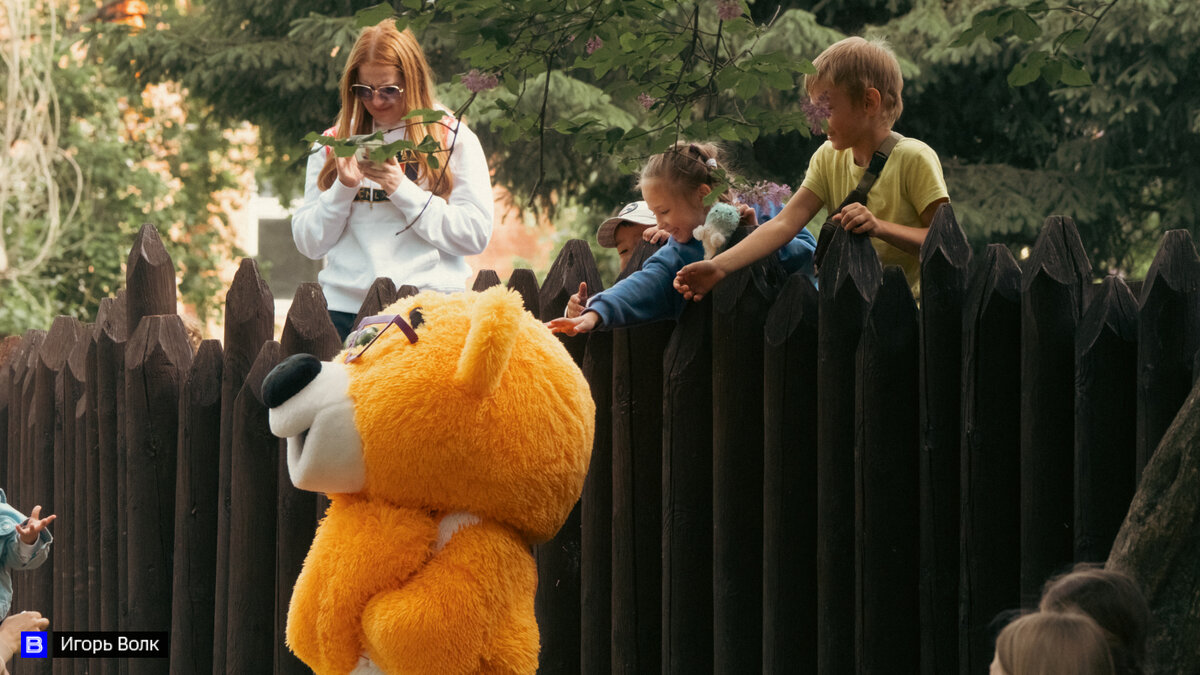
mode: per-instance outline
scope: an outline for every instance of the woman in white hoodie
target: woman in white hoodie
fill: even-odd
[[[463,290],[470,272],[465,257],[483,252],[492,234],[493,205],[488,166],[478,138],[434,99],[433,81],[424,53],[410,31],[398,31],[391,20],[363,30],[350,54],[340,82],[341,109],[332,128],[324,133],[339,138],[382,131],[385,144],[404,138],[419,144],[428,134],[441,146],[432,165],[425,153],[406,154],[403,164],[393,157],[382,163],[353,157],[339,158],[328,148],[315,147],[308,160],[304,201],[291,220],[293,236],[299,251],[312,259],[326,258],[326,266],[318,275],[334,324],[343,340],[354,327],[350,325],[375,278],[390,277],[396,284],[447,292]],[[405,120],[411,110],[441,110],[447,114],[438,121]]]

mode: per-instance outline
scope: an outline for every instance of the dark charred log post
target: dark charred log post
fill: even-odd
[[[280,452],[277,461],[278,491],[276,557],[275,636],[274,640],[276,675],[287,673],[304,674],[310,672],[285,644],[287,613],[293,588],[313,539],[318,521],[317,494],[297,489],[291,482],[287,467],[286,452]],[[342,348],[337,333],[328,315],[326,300],[318,283],[302,283],[297,290],[288,313],[281,337],[282,358],[295,354],[310,354],[323,361],[332,359]]]
[[[519,293],[522,297],[525,309],[536,317],[541,317],[539,298],[539,287],[533,270],[526,268],[518,268],[513,270],[506,287]]]
[[[817,673],[849,673],[855,670],[855,492],[854,469],[856,410],[855,374],[856,355],[866,317],[881,282],[882,273],[879,259],[867,237],[850,234],[840,228],[836,230],[819,273],[820,307],[818,378],[818,452],[817,479],[819,487],[817,500],[818,658]]]
[[[1090,283],[1090,266],[1072,219],[1053,215],[1047,219],[1024,270],[1022,279],[1021,452],[1021,591],[1024,604],[1036,605],[1044,581],[1073,557],[1073,483],[1074,413],[1074,364],[1075,334]]]
[[[769,308],[784,278],[776,257],[772,256],[733,273],[713,290],[712,350],[713,500],[713,553],[714,673],[762,672],[763,442],[763,328]],[[745,230],[734,233],[735,242],[746,235]]]
[[[100,325],[94,323],[88,337],[84,358],[86,402],[84,436],[86,500],[84,518],[79,521],[86,534],[86,578],[84,582],[88,596],[88,613],[86,629],[92,631],[101,631],[101,616],[102,588],[100,576],[102,536],[100,507],[102,491],[108,488],[100,484],[98,410],[98,342]],[[80,664],[84,672],[96,675],[102,671],[101,660],[98,656]]]
[[[282,351],[279,342],[267,341],[263,345],[233,405],[233,451],[231,466],[231,511],[229,548],[228,615],[224,628],[226,633],[226,673],[249,673],[272,669],[274,650],[274,610],[276,583],[276,566],[261,562],[260,543],[276,541],[276,519],[269,517],[277,507],[277,468],[284,441],[271,434],[268,424],[268,410],[261,400],[261,382],[281,359]]]
[[[37,376],[40,360],[40,350],[47,336],[46,331],[26,331],[25,338],[29,343],[29,349],[25,352],[24,374],[19,398],[22,402],[21,418],[19,422],[20,448],[19,489],[14,491],[18,503],[22,500],[38,500],[34,469],[34,456],[37,440],[35,423],[38,417],[35,404]],[[19,597],[31,598],[32,579],[33,575],[22,574],[17,576]]]
[[[1074,560],[1096,562],[1105,560],[1135,491],[1137,470],[1136,449],[1137,303],[1121,278],[1107,277],[1080,322],[1075,351]]]
[[[30,417],[30,397],[35,370],[31,366],[46,335],[45,331],[29,330],[23,335],[20,343],[12,355],[7,368],[10,372],[10,400],[8,430],[7,481],[3,487],[10,502],[28,489],[24,468],[28,459],[26,431]],[[20,585],[23,575],[18,575],[14,582]]]
[[[1125,571],[1139,581],[1148,598],[1153,614],[1148,642],[1149,663],[1146,672],[1152,675],[1200,672],[1200,650],[1196,649],[1195,636],[1200,633],[1200,572],[1200,537],[1196,536],[1196,525],[1200,520],[1200,421],[1200,386],[1194,386],[1144,470],[1137,491],[1108,558],[1107,567]]]
[[[59,316],[54,321],[38,351],[35,369],[35,384],[32,405],[34,427],[32,465],[34,490],[25,494],[17,505],[27,516],[35,504],[40,504],[42,517],[62,511],[66,518],[70,515],[71,496],[64,493],[61,478],[66,472],[66,458],[64,419],[68,414],[57,404],[56,385],[74,346],[84,333],[83,325],[75,318]],[[50,607],[59,614],[53,627],[69,625],[71,618],[65,608],[71,604],[70,589],[65,586],[63,571],[72,567],[70,560],[51,557],[44,564],[29,574],[31,587],[29,598],[29,607]],[[42,672],[51,672],[51,667],[38,664],[35,669]],[[69,543],[70,534],[57,527]]]
[[[8,480],[10,475],[8,467],[9,450],[11,446],[8,435],[11,394],[12,382],[11,368],[12,360],[20,348],[21,338],[17,336],[9,336],[0,341],[0,443],[4,443],[0,450],[0,485],[6,486],[10,484]]]
[[[117,492],[114,488],[118,483],[118,457],[124,454],[125,430],[123,422],[125,412],[124,357],[127,338],[127,327],[124,297],[120,296],[101,300],[96,322],[96,356],[98,463],[100,529],[100,631],[117,631],[119,626],[124,574],[120,566],[118,513],[125,510],[119,505]],[[115,659],[104,659],[101,663],[101,672],[107,675],[117,672]]]
[[[612,631],[612,602],[613,484],[612,437],[613,431],[612,332],[599,331],[589,335],[582,366],[596,408],[595,431],[590,462],[581,497],[580,625],[581,635],[579,673],[606,675],[611,673]]]
[[[219,473],[222,352],[220,341],[206,339],[200,345],[183,386],[180,403],[180,425],[176,473],[174,561],[173,569],[170,670],[174,675],[210,675],[212,671],[213,616],[216,567],[217,505]]]
[[[611,673],[632,674],[656,671],[662,664],[662,649],[663,521],[662,517],[663,379],[663,353],[676,323],[665,321],[612,331],[612,536]],[[618,280],[637,270],[658,248],[645,242],[636,249]]]
[[[368,291],[354,321],[355,328],[363,318],[379,314],[399,297],[398,292],[391,278],[387,277],[377,277]],[[300,293],[300,289],[297,289],[297,297]]]
[[[686,305],[667,344],[663,359],[662,506],[662,674],[712,672],[714,668],[713,640],[713,548],[712,425],[712,299]]]
[[[128,443],[126,468],[128,526],[131,537],[128,546],[129,629],[144,631],[167,630],[171,623],[176,461],[179,439],[180,392],[194,357],[182,320],[177,315],[144,317],[126,345],[125,380],[127,408],[126,426]],[[169,662],[161,659],[130,659],[129,673],[168,673]]]
[[[963,316],[961,483],[962,512],[958,628],[960,672],[983,673],[993,659],[993,636],[988,631],[989,623],[1000,611],[1017,607],[1020,601],[1020,459],[1019,455],[1021,330],[1020,295],[1021,271],[1009,250],[1001,244],[991,244],[976,269],[968,287]]]
[[[485,269],[478,272],[471,286],[471,291],[482,291],[493,286],[501,285],[501,281],[498,274],[493,270]]]
[[[92,600],[88,585],[88,544],[87,513],[90,489],[87,480],[87,413],[86,382],[88,378],[87,355],[94,329],[93,324],[87,324],[71,352],[62,376],[66,406],[63,412],[70,411],[69,422],[72,431],[69,436],[73,443],[67,447],[72,462],[71,491],[72,546],[70,555],[72,566],[69,592],[73,606],[73,625],[75,630],[88,630],[89,604]],[[84,661],[78,661],[76,670],[83,670]]]
[[[71,373],[70,358],[78,346],[87,339],[87,325],[80,325],[79,338],[67,348],[62,368],[56,375],[54,396],[55,418],[54,468],[53,479],[56,508],[64,516],[55,526],[56,548],[63,552],[56,570],[55,609],[58,614],[57,623],[61,630],[76,630],[76,618],[74,614],[74,589],[75,521],[76,496],[74,479],[76,434],[75,413],[77,406],[79,385]],[[54,663],[53,669],[57,674],[71,671],[67,663]]]
[[[273,298],[253,259],[243,259],[226,296],[225,331],[221,399],[221,436],[217,512],[216,582],[214,594],[214,617],[213,673],[237,672],[226,664],[226,631],[222,629],[230,618],[228,577],[231,563],[230,538],[230,471],[233,443],[233,409],[234,403],[263,344],[272,338],[274,330],[274,311]],[[273,629],[267,633],[273,637]]]
[[[542,641],[541,673],[575,673],[579,671],[581,660],[581,508],[578,503],[555,538],[534,548],[539,580],[535,601],[535,609]],[[569,296],[577,291],[580,281],[587,281],[589,287],[601,288],[594,259],[585,241],[573,239],[565,245],[547,275],[539,295],[543,321],[562,316]],[[583,364],[589,336],[559,337],[577,364]]]
[[[768,314],[764,328],[764,414],[763,673],[774,674],[794,672],[816,672],[817,646],[816,518],[817,480],[817,350],[819,295],[808,276],[797,273],[790,276]]]
[[[144,224],[136,237],[127,260],[126,283],[127,334],[131,335],[135,332],[140,321],[143,316],[176,314],[176,302],[175,267],[156,229],[150,224]]]
[[[972,250],[949,203],[939,206],[921,251],[920,374],[920,427],[921,571],[920,575],[921,619],[921,672],[926,675],[959,672],[957,622],[959,567],[960,488],[962,317]]]
[[[920,483],[920,448],[919,403],[910,394],[917,389],[919,377],[919,347],[917,309],[902,268],[889,265],[864,326],[857,356],[856,406],[860,417],[855,449],[856,649],[857,673],[919,672],[922,624],[912,618],[920,614],[920,539],[912,534],[920,531],[920,491],[913,488]]]
[[[1195,378],[1191,371],[1194,357],[1200,345],[1200,257],[1187,230],[1171,230],[1164,236],[1142,288],[1138,326],[1137,466],[1139,475],[1191,389]]]

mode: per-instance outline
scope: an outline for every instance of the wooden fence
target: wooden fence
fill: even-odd
[[[1168,232],[1137,300],[1122,279],[1093,282],[1076,227],[1068,218],[1051,217],[1023,265],[998,245],[975,261],[949,206],[940,209],[922,253],[923,293],[919,308],[898,269],[882,270],[867,239],[838,233],[815,286],[799,274],[785,279],[769,260],[735,274],[678,320],[563,339],[589,380],[597,406],[597,437],[582,501],[556,539],[535,549],[540,578],[537,599],[544,673],[861,672],[984,673],[992,655],[988,623],[998,612],[1035,601],[1042,581],[1072,561],[1105,559],[1145,464],[1200,373],[1200,258],[1185,231]],[[302,351],[329,360],[340,348],[318,284],[303,284],[296,293],[279,342],[273,341],[273,300],[253,260],[243,260],[226,298],[224,342],[205,340],[194,350],[175,309],[175,271],[155,231],[147,225],[130,250],[126,290],[103,302],[93,324],[60,316],[49,328],[4,341],[0,385],[0,482],[17,508],[58,514],[53,554],[39,570],[15,573],[14,609],[39,608],[58,630],[170,630],[170,660],[18,660],[15,671],[34,673],[307,673],[282,644],[289,594],[326,502],[290,485],[282,442],[269,433],[259,385],[280,359]],[[517,270],[508,283],[543,320],[560,314],[580,281],[603,286],[585,241],[566,244],[540,288],[530,270]],[[417,290],[381,279],[372,287],[360,317]],[[476,291],[501,282],[487,270],[474,281]],[[631,268],[653,252],[643,245]]]

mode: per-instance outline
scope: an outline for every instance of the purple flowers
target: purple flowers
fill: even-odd
[[[717,12],[718,18],[722,21],[728,21],[736,18],[742,15],[743,9],[739,0],[717,0]]]
[[[645,109],[648,110],[659,100],[650,96],[644,92],[638,95],[637,100],[640,105]]]
[[[462,84],[471,92],[476,93],[492,89],[498,86],[498,78],[495,74],[487,73],[482,73],[477,69],[473,69],[461,77]]]
[[[823,123],[830,117],[830,107],[827,93],[823,93],[819,98],[814,101],[811,99],[802,102],[801,107],[813,135],[824,135]]]
[[[759,182],[740,192],[740,201],[762,213],[778,212],[779,206],[788,200],[792,194],[791,188],[787,186],[768,181],[759,181]]]
[[[585,43],[585,50],[587,55],[590,55],[603,46],[604,42],[599,36],[593,36]]]

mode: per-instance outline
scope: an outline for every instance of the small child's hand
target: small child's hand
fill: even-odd
[[[686,265],[680,270],[673,281],[674,288],[688,300],[700,301],[711,289],[725,277],[725,272],[710,260],[703,260]]]
[[[545,324],[554,333],[560,333],[569,336],[573,336],[587,333],[593,330],[599,324],[599,316],[595,311],[585,313],[580,316],[572,318],[555,318]]]
[[[642,237],[644,240],[653,244],[660,244],[664,242],[670,237],[669,233],[661,229],[657,226],[651,226],[642,231]]]
[[[856,234],[861,234],[871,236],[877,236],[880,228],[880,222],[865,205],[858,203],[853,203],[846,206],[838,213],[833,216],[833,220],[841,224],[846,230]]]
[[[30,545],[35,544],[41,531],[57,518],[53,513],[45,518],[40,518],[41,506],[37,505],[33,509],[29,518],[23,523],[16,525],[16,530],[21,540],[25,543]]]
[[[564,317],[569,318],[574,318],[581,315],[586,306],[586,301],[588,297],[586,282],[581,282],[577,293],[570,296]]]
[[[740,218],[738,223],[739,227],[755,227],[759,224],[757,220],[757,214],[751,206],[739,203],[735,205],[739,213]]]

